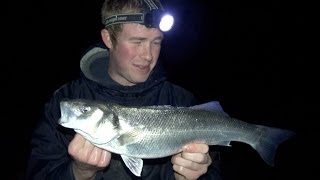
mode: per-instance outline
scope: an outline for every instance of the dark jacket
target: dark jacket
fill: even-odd
[[[194,96],[188,91],[167,81],[164,72],[158,64],[146,82],[132,86],[121,86],[109,77],[107,71],[108,51],[103,47],[98,46],[89,50],[80,61],[81,77],[62,86],[56,91],[50,101],[46,103],[42,119],[39,122],[33,134],[31,143],[32,147],[27,170],[27,179],[40,180],[48,179],[57,180],[68,180],[74,179],[71,167],[72,160],[67,151],[69,143],[72,139],[75,132],[58,125],[58,120],[60,116],[59,102],[63,99],[72,99],[81,98],[119,103],[125,105],[162,105],[185,106],[190,106],[196,103]],[[144,164],[141,176],[141,179],[174,179],[172,165],[170,161],[170,156],[166,158],[151,160],[144,160]],[[131,173],[123,163],[119,155],[113,153],[111,163],[105,170],[98,172],[96,179],[139,179]],[[220,179],[218,168],[213,166],[204,178],[207,179]]]

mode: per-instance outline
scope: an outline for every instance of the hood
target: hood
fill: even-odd
[[[149,77],[145,82],[137,84],[133,86],[124,86],[119,84],[110,78],[108,71],[109,51],[104,45],[98,44],[87,51],[81,59],[80,63],[81,75],[90,80],[106,88],[115,89],[128,93],[129,92],[135,92],[139,91],[140,92],[148,89],[158,84],[166,79],[166,74],[159,60],[158,59],[158,63],[153,70]]]

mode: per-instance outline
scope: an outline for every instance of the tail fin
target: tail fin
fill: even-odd
[[[267,127],[259,125],[256,125],[261,128],[266,130],[265,134],[261,136],[260,140],[256,143],[254,148],[255,148],[258,153],[259,153],[263,160],[271,166],[274,166],[274,161],[278,146],[283,142],[295,135],[295,133],[291,131],[283,129],[271,127]]]

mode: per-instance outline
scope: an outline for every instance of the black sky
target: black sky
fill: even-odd
[[[297,132],[298,136],[280,147],[277,161],[279,165],[273,169],[264,164],[254,151],[242,144],[235,144],[233,149],[223,149],[224,154],[226,178],[232,179],[242,177],[246,179],[272,179],[293,178],[300,174],[312,178],[315,174],[315,168],[310,164],[315,157],[312,149],[305,150],[313,142],[309,138],[315,136],[315,122],[310,116],[315,112],[314,88],[315,68],[308,64],[306,53],[306,43],[305,4],[295,2],[262,0],[257,2],[252,0],[236,1],[208,0],[164,0],[163,4],[176,16],[176,23],[173,30],[166,35],[161,57],[166,65],[169,77],[172,81],[192,91],[202,101],[219,100],[229,114],[249,122],[290,129]],[[10,132],[4,134],[5,158],[8,162],[9,172],[13,174],[10,179],[19,179],[23,177],[30,135],[44,104],[56,89],[64,83],[79,76],[79,61],[82,54],[89,46],[100,41],[100,32],[101,26],[99,16],[102,0],[70,0],[42,1],[38,0],[28,1],[17,0],[5,3],[5,17],[1,34],[3,41],[2,49],[5,55],[2,61],[3,93],[5,112],[3,121],[7,124],[3,127]]]

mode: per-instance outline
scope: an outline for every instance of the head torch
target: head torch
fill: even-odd
[[[139,13],[133,13],[119,14],[115,15],[105,18],[104,23],[105,27],[107,27],[114,24],[127,23],[139,23],[146,26],[148,28],[159,28],[162,32],[168,31],[172,28],[174,21],[174,17],[169,14],[165,12],[162,8],[160,9],[156,6],[152,6],[151,7],[150,2],[154,2],[151,0],[144,0],[144,5],[149,8],[145,8],[143,12]]]

